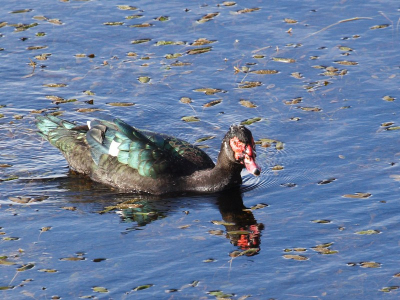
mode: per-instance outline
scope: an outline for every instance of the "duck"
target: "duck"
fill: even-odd
[[[242,182],[241,172],[244,168],[256,177],[260,175],[261,169],[256,162],[256,147],[251,131],[243,125],[232,125],[224,137],[216,163],[201,149],[183,140],[166,134],[143,130],[133,127],[118,118],[111,121],[94,119],[80,125],[49,114],[36,116],[37,133],[60,151],[65,158],[71,170],[88,176],[93,180],[117,189],[118,191],[159,195],[194,192],[195,193],[214,193],[240,186]]]

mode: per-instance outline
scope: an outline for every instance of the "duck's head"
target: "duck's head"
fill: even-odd
[[[242,125],[232,125],[229,130],[224,139],[227,144],[226,148],[228,151],[228,155],[235,163],[242,164],[248,171],[250,173],[257,176],[261,174],[261,168],[257,164],[255,160],[256,156],[256,150],[254,140],[251,131]]]

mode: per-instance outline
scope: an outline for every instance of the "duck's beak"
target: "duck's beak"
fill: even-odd
[[[261,172],[261,169],[257,164],[255,160],[255,152],[251,146],[247,146],[246,148],[246,152],[244,160],[244,164],[249,173],[250,173],[256,176],[259,176]]]

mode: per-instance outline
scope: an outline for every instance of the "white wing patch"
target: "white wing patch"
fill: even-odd
[[[121,143],[115,142],[114,139],[111,143],[108,154],[112,156],[118,156],[119,150],[118,148]]]
[[[91,121],[87,121],[87,125],[90,131],[91,127]]]

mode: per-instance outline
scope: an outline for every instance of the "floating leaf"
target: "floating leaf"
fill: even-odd
[[[240,14],[252,12],[260,10],[260,8],[247,8],[239,10],[235,13],[237,14]]]
[[[339,46],[339,50],[344,51],[353,51],[353,49],[349,47],[345,46]]]
[[[391,126],[386,128],[384,129],[386,130],[390,130],[388,131],[393,130],[399,130],[400,128],[400,126]]]
[[[47,227],[42,227],[40,231],[43,232],[45,232],[51,230],[52,227],[50,226],[45,226]]]
[[[153,26],[152,24],[148,23],[140,23],[142,24],[137,24],[131,25],[128,27],[135,28],[144,28]]]
[[[224,231],[222,230],[209,230],[208,232],[213,235],[215,235],[219,236],[224,234]],[[1,265],[1,261],[0,263]]]
[[[21,267],[17,268],[17,271],[21,272],[31,269],[36,265],[32,263],[27,263],[29,264],[22,265]]]
[[[167,16],[160,16],[154,19],[157,21],[164,22],[169,20],[169,17]]]
[[[167,59],[175,59],[182,56],[182,54],[180,53],[176,53],[172,54],[166,54],[165,57]]]
[[[286,105],[293,105],[301,103],[303,98],[301,97],[297,97],[291,100],[286,100],[282,102]]]
[[[11,261],[9,261],[5,258],[8,258],[5,256],[1,258],[0,261],[0,265],[8,266],[13,265],[17,264],[16,263]]]
[[[340,252],[336,250],[332,250],[327,247],[324,247],[320,245],[321,246],[312,247],[313,250],[321,254],[326,255],[336,254]]]
[[[189,50],[186,52],[187,54],[192,55],[204,53],[211,51],[212,47],[203,47],[201,48],[197,48]]]
[[[301,255],[294,255],[286,254],[288,255],[284,255],[282,256],[286,259],[290,259],[300,261],[304,261],[309,259],[305,256]]]
[[[196,92],[203,92],[207,95],[212,95],[216,93],[224,92],[226,92],[220,89],[208,88],[199,88],[194,90]]]
[[[230,298],[229,299],[235,295],[233,294],[226,294],[219,290],[214,290],[216,291],[210,291],[206,293],[213,296],[214,296],[218,299],[226,299]]]
[[[242,89],[252,88],[257,87],[262,85],[262,83],[258,81],[247,81],[242,83],[241,84],[240,82],[238,87]]]
[[[256,105],[252,102],[247,100],[241,99],[239,102],[242,106],[250,108],[255,108],[258,106]]]
[[[172,45],[185,45],[185,42],[181,41],[170,41],[160,40],[162,41],[158,41],[155,45],[157,46]]]
[[[257,59],[261,59],[265,57],[264,55],[253,55],[253,58]]]
[[[371,230],[367,230],[356,232],[356,234],[365,235],[379,234],[380,232],[379,230],[375,230],[369,229]]]
[[[119,26],[124,25],[124,22],[104,22],[103,25],[112,26]]]
[[[196,21],[201,24],[207,22],[211,20],[215,17],[219,15],[219,13],[217,12],[213,13],[209,13],[205,15],[198,20]]]
[[[192,103],[192,102],[191,98],[187,97],[181,97],[180,102],[187,104]]]
[[[148,83],[151,79],[150,77],[146,76],[140,76],[139,78],[138,76],[138,81],[142,83]]]
[[[256,117],[254,118],[248,119],[241,122],[240,124],[243,125],[250,125],[256,122],[258,122],[262,120],[260,117]]]
[[[296,61],[295,59],[287,58],[285,58],[273,57],[272,60],[277,62],[290,63],[295,63]]]
[[[177,67],[183,66],[187,66],[192,64],[193,63],[186,62],[182,62],[176,61],[176,62],[171,64],[171,66],[179,66]]]
[[[139,40],[135,40],[131,41],[131,44],[138,44],[145,43],[151,41],[151,39],[137,39]]]
[[[134,291],[138,291],[142,290],[147,289],[153,286],[153,284],[145,284],[147,285],[143,285],[137,286],[137,287],[132,290]]]
[[[92,108],[82,108],[75,110],[78,112],[85,113],[89,113],[97,111],[102,111],[102,109]]]
[[[143,17],[143,15],[138,14],[127,16],[124,18],[130,20],[131,19],[135,19]]]
[[[254,70],[249,72],[251,73],[263,75],[268,74],[276,74],[280,72],[276,70],[270,70],[266,69],[264,70]]]
[[[55,269],[40,269],[37,271],[41,272],[50,273],[54,273],[59,272]]]
[[[394,101],[396,98],[389,96],[385,96],[384,95],[383,100],[390,102]]]
[[[214,221],[210,221],[214,224],[217,225],[221,225],[228,226],[235,225],[235,223],[222,221],[212,220]]]
[[[360,265],[361,267],[366,268],[378,268],[382,265],[380,263],[374,262],[361,262]]]
[[[2,240],[5,241],[16,241],[20,239],[19,237],[3,237]]]
[[[137,7],[126,5],[117,5],[117,8],[121,10],[137,10]]]
[[[285,168],[281,165],[276,165],[271,168],[271,169],[275,171],[283,170]]]
[[[226,6],[230,7],[228,6],[232,6],[236,5],[236,2],[230,1],[225,1],[221,4],[225,6]]]
[[[187,122],[197,122],[201,120],[197,117],[193,116],[184,116],[186,117],[182,117],[181,120]]]
[[[66,258],[61,258],[60,261],[82,261],[86,259],[83,257],[64,257]]]
[[[247,235],[251,233],[251,231],[243,230],[238,230],[234,231],[227,231],[227,234],[232,235]]]
[[[368,198],[373,194],[368,193],[364,193],[358,192],[359,193],[351,194],[346,194],[341,197],[350,198]]]
[[[205,136],[207,137],[199,138],[199,139],[194,142],[197,143],[198,143],[213,139],[216,137],[214,136]]]
[[[286,23],[293,24],[297,23],[299,21],[289,18],[285,18],[284,20]]]
[[[234,251],[229,254],[229,256],[234,257],[234,258],[237,257],[245,255],[248,256],[252,256],[258,253],[261,250],[258,248],[250,248],[243,251]]]
[[[320,185],[328,184],[336,180],[336,178],[328,178],[330,179],[325,179],[318,182],[319,186]]]
[[[348,61],[344,60],[346,61],[335,61],[335,63],[343,65],[358,65],[358,62],[352,61]]]
[[[67,84],[61,83],[51,83],[47,84],[43,84],[44,87],[56,88],[65,87],[67,86]]]
[[[311,112],[318,112],[322,111],[322,109],[317,107],[299,107],[301,110]]]
[[[211,41],[206,38],[200,38],[196,40],[190,45],[195,46],[200,46],[213,43],[217,41],[214,40],[211,40]]]
[[[378,291],[385,292],[391,292],[393,290],[398,290],[400,287],[398,286],[391,286],[387,287],[384,287]]]
[[[327,224],[332,222],[329,220],[322,219],[318,219],[316,220],[312,220],[313,223],[316,223]]]
[[[94,292],[103,293],[107,293],[109,292],[108,289],[107,289],[104,287],[94,286],[96,287],[92,287],[92,289]]]
[[[389,25],[387,24],[384,24],[380,25],[375,25],[369,28],[372,30],[377,29],[381,29],[389,27]]]
[[[255,210],[264,208],[269,206],[268,204],[260,203],[255,205],[249,208],[252,210]]]
[[[12,11],[9,13],[16,14],[30,12],[34,9],[20,9],[18,10]]]
[[[107,105],[114,106],[124,107],[131,106],[135,105],[135,103],[129,102],[109,102],[111,103],[106,103]]]
[[[216,99],[218,100],[214,100],[207,103],[202,106],[205,107],[205,108],[214,106],[222,102],[222,99]]]

